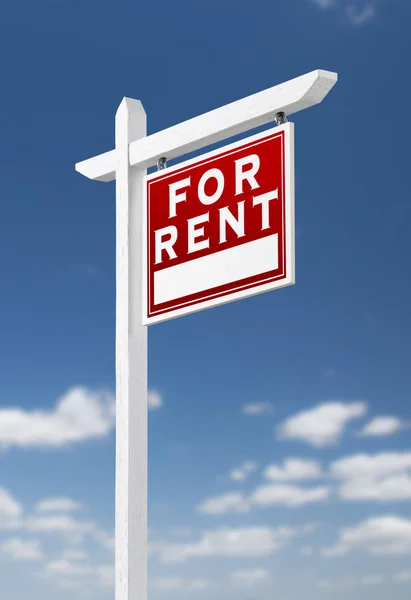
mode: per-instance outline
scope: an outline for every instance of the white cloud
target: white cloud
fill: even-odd
[[[15,537],[7,540],[0,544],[0,551],[6,554],[16,560],[38,560],[42,559],[43,555],[40,542],[37,540],[26,540]]]
[[[393,579],[394,581],[399,583],[403,582],[407,582],[411,581],[411,570],[407,571],[405,571],[399,572],[393,575]]]
[[[405,422],[398,418],[393,416],[382,416],[374,418],[365,425],[362,429],[360,433],[361,436],[370,436],[379,437],[392,435],[398,432],[407,428],[409,426]]]
[[[332,402],[316,405],[311,409],[298,413],[285,421],[280,427],[278,431],[278,438],[284,440],[296,439],[318,448],[329,446],[336,444],[341,437],[346,426],[351,420],[359,418],[365,415],[367,411],[367,405],[363,402],[352,403]]]
[[[331,488],[326,486],[308,487],[303,487],[294,485],[278,484],[267,484],[258,487],[247,497],[241,492],[231,492],[206,499],[196,507],[199,513],[213,515],[219,515],[231,513],[244,513],[249,511],[252,506],[263,507],[278,505],[292,507],[296,507],[312,503],[327,501],[331,492]]]
[[[16,501],[8,491],[4,488],[0,488],[0,526],[9,523],[10,520],[18,519],[22,513],[22,507],[20,503]]]
[[[330,546],[322,549],[321,553],[323,557],[330,558],[345,556],[346,555],[348,551],[346,547],[341,544],[335,544],[334,546]]]
[[[184,587],[185,583],[184,578],[180,577],[174,577],[172,578],[163,578],[152,580],[150,582],[150,586],[159,590],[175,590],[179,589],[180,590]]]
[[[100,530],[96,529],[96,530],[92,532],[92,534],[97,542],[104,548],[110,551],[114,551],[115,542],[114,538],[114,534],[105,532],[105,531]]]
[[[80,587],[81,583],[79,581],[67,579],[63,579],[56,581],[57,586],[64,589],[69,589],[76,588]]]
[[[345,500],[354,500],[386,502],[399,501],[411,499],[411,476],[406,474],[389,477],[379,480],[367,479],[363,480],[357,479],[350,480],[341,486],[339,492],[340,497]]]
[[[230,512],[243,513],[248,511],[250,507],[249,503],[245,497],[239,492],[234,492],[206,499],[201,504],[197,506],[197,512],[204,514],[221,515]]]
[[[15,446],[26,448],[33,447],[59,447],[95,438],[101,438],[106,436],[115,428],[115,398],[111,393],[103,391],[94,391],[78,386],[72,388],[65,394],[57,400],[55,407],[49,410],[36,410],[30,411],[19,408],[0,408],[0,447],[7,448]],[[151,410],[159,409],[163,404],[163,397],[157,391],[148,391],[148,405]]]
[[[164,404],[162,395],[158,392],[154,390],[152,390],[148,392],[148,406],[149,410],[156,410],[160,409],[163,405]]]
[[[332,590],[347,590],[351,589],[359,583],[356,577],[352,576],[348,576],[337,580],[327,579],[329,580],[323,580],[318,583],[318,587],[325,589]]]
[[[63,550],[62,557],[63,559],[69,561],[83,560],[83,561],[88,559],[88,555],[85,551],[81,550],[73,549],[68,549],[64,551]]]
[[[291,538],[298,534],[298,530],[287,527],[271,528],[260,526],[255,527],[231,528],[221,528],[203,533],[201,538],[197,542],[184,544],[157,543],[155,550],[160,556],[163,563],[173,563],[182,562],[190,558],[199,557],[256,557],[267,556],[285,546]]]
[[[369,1],[366,5],[362,2],[360,3],[356,0],[312,0],[315,5],[322,10],[331,9],[331,8],[336,9],[344,10],[350,23],[356,26],[362,25],[373,19],[376,15],[375,4]]]
[[[322,470],[320,464],[316,461],[297,458],[287,458],[284,462],[282,466],[276,465],[270,465],[265,469],[264,474],[265,478],[270,480],[277,481],[310,480],[319,478],[323,476]]]
[[[64,559],[60,559],[62,560],[53,561],[46,564],[43,572],[45,576],[46,575],[53,575],[76,576],[82,576],[91,574],[93,571],[92,567],[86,565],[73,563]]]
[[[347,15],[350,22],[354,25],[358,26],[362,25],[375,18],[376,14],[375,8],[373,4],[369,3],[361,8],[357,8],[356,6],[352,5],[347,6]]]
[[[181,590],[194,591],[199,591],[207,589],[213,586],[212,585],[211,582],[205,579],[186,579],[182,577],[174,577],[170,578],[162,578],[149,581],[152,588],[163,591]]]
[[[318,587],[322,589],[333,589],[334,587],[334,583],[330,580],[320,580],[317,584]]]
[[[49,411],[41,410],[29,411],[17,408],[4,408],[0,410],[0,445],[6,448],[13,446],[28,447],[57,447],[94,438],[106,437],[114,426],[114,398],[110,393],[102,392],[94,392],[83,387],[74,387],[58,400],[55,407]]]
[[[325,9],[330,8],[336,5],[337,4],[337,0],[313,0],[313,1],[316,5],[322,9]]]
[[[279,505],[283,505],[292,507],[296,507],[311,503],[326,501],[329,497],[331,489],[325,486],[308,488],[304,488],[292,485],[281,485],[269,484],[257,488],[250,497],[250,502],[255,505],[262,506]]]
[[[380,575],[367,575],[360,578],[360,583],[363,585],[376,585],[381,584],[384,580],[384,578]]]
[[[191,534],[191,529],[184,527],[174,527],[176,528],[172,528],[169,530],[169,534],[176,537],[185,538],[189,537]]]
[[[114,566],[112,563],[92,566],[83,562],[71,562],[69,555],[71,554],[73,559],[78,560],[80,552],[76,558],[74,552],[68,551],[65,554],[66,558],[63,558],[46,563],[42,571],[38,573],[38,577],[42,579],[52,579],[55,584],[63,588],[74,588],[80,585],[84,586],[84,579],[85,577],[89,587],[90,583],[93,581],[102,586],[109,587],[114,587]],[[83,555],[83,559],[87,557],[87,555]]]
[[[336,545],[323,550],[322,554],[327,557],[343,556],[353,551],[359,551],[371,555],[404,555],[411,554],[411,520],[396,516],[389,515],[369,519],[356,526],[343,529],[340,533],[338,541]]]
[[[242,470],[238,468],[239,469],[232,469],[229,474],[230,479],[234,481],[241,481],[241,482],[246,480],[248,474]]]
[[[70,515],[58,515],[56,516],[48,516],[42,517],[32,516],[27,518],[24,522],[24,528],[30,531],[40,533],[57,533],[63,535],[73,543],[79,543],[84,539],[85,535],[94,532],[96,528],[95,524],[92,522],[75,520]]]
[[[47,498],[40,501],[35,507],[35,511],[40,512],[67,512],[79,510],[84,507],[83,505],[69,498]]]
[[[320,581],[317,585],[321,588],[331,590],[349,590],[359,585],[378,585],[384,582],[384,578],[380,575],[366,575],[358,578],[354,576],[348,576],[344,578],[338,579],[329,579]]]
[[[114,565],[110,564],[105,565],[101,565],[97,567],[96,571],[98,578],[100,584],[105,587],[114,587],[115,581],[115,572]]]
[[[314,553],[314,548],[311,546],[302,546],[300,550],[300,554],[303,556],[312,556]]]
[[[95,523],[91,521],[78,520],[67,514],[42,514],[40,513],[27,516],[23,516],[22,506],[4,489],[0,489],[0,529],[27,531],[31,533],[54,534],[58,534],[63,536],[70,542],[76,544],[81,543],[86,535],[91,534],[104,546],[108,546],[108,540],[109,536],[105,532],[99,531]]]
[[[211,587],[213,587],[213,583],[205,579],[197,578],[199,579],[192,579],[187,581],[186,588],[190,590],[197,591],[199,591],[207,589]]]
[[[411,469],[411,452],[400,453],[386,452],[387,453],[369,454],[355,454],[336,461],[331,464],[330,469],[331,474],[336,477],[346,479],[369,477],[379,477],[389,475]]]
[[[330,473],[335,477],[343,480],[339,490],[339,497],[345,500],[368,500],[384,502],[411,499],[411,453],[392,453],[366,454],[360,454],[349,456],[334,462],[330,466]]]
[[[246,404],[241,408],[244,415],[251,416],[259,416],[265,414],[269,414],[273,413],[273,409],[272,405],[268,402],[256,402],[252,403]]]
[[[270,582],[271,578],[269,572],[262,568],[255,568],[251,569],[237,570],[232,572],[230,578],[232,584],[236,587],[244,588],[245,587],[253,587],[258,584]]]
[[[102,547],[114,551],[114,540],[113,535],[99,529],[94,521],[78,520],[67,514],[40,513],[23,516],[21,506],[6,490],[1,490],[0,497],[0,529],[12,531],[18,531],[22,533],[53,535],[61,536],[67,543],[77,545],[82,543],[86,536],[92,536]],[[62,561],[84,561],[88,556],[81,547],[63,549],[61,556]],[[20,538],[13,538],[13,544],[2,549],[18,552],[21,546],[23,553],[27,547],[27,552],[37,553],[36,544],[30,541],[31,547],[25,543],[24,549],[20,542]]]
[[[255,471],[255,470],[257,467],[257,463],[256,463],[252,461],[245,461],[242,466],[243,470],[247,472],[248,473]]]
[[[248,478],[249,474],[256,470],[257,466],[256,462],[250,461],[245,461],[241,466],[230,471],[229,476],[233,481],[244,481]]]

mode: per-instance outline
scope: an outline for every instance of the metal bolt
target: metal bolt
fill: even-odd
[[[157,166],[158,170],[162,170],[167,168],[167,161],[166,157],[160,157],[157,162]]]
[[[278,112],[275,116],[274,120],[275,120],[276,125],[281,125],[287,123],[288,121],[286,114],[283,112]]]

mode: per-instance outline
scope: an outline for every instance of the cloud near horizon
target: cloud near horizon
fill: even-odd
[[[309,0],[321,10],[336,10],[344,12],[346,18],[351,25],[356,26],[364,25],[375,18],[377,13],[376,8],[376,1],[354,0]]]
[[[397,502],[411,499],[411,452],[387,452],[372,454],[353,454],[330,462],[327,470],[323,470],[319,462],[313,460],[292,457],[284,459],[283,464],[271,464],[264,469],[262,474],[267,483],[261,483],[247,494],[240,490],[232,491],[209,497],[197,504],[196,509],[199,514],[218,516],[229,514],[249,513],[254,508],[264,508],[278,506],[293,508],[310,504],[327,502],[331,497],[344,502]],[[314,480],[321,480],[321,485],[306,485]]]
[[[282,549],[294,538],[309,532],[308,527],[296,528],[285,526],[274,528],[263,526],[248,526],[236,528],[220,527],[220,528],[203,532],[197,541],[188,543],[155,542],[152,547],[152,553],[159,555],[161,562],[167,564],[184,562],[188,559],[203,557],[232,557],[242,558],[267,556]]]
[[[103,438],[109,435],[115,428],[115,396],[109,391],[94,391],[81,386],[74,386],[58,399],[54,407],[48,410],[27,410],[20,408],[0,408],[0,447],[7,449],[12,447],[29,448],[61,447],[94,439]],[[158,410],[164,405],[163,398],[159,392],[153,390],[148,392],[148,410]]]
[[[353,420],[358,419],[366,415],[368,408],[365,402],[346,403],[334,401],[317,405],[310,409],[302,411],[290,417],[282,424],[277,429],[277,438],[280,440],[297,440],[305,443],[317,448],[322,448],[335,445],[341,438],[347,425]]]
[[[396,556],[411,554],[411,520],[396,516],[388,515],[379,517],[370,518],[354,526],[343,528],[340,532],[338,542],[333,546],[323,549],[322,554],[328,558],[343,556],[354,551],[370,555],[383,556],[393,555]]]
[[[242,409],[242,413],[247,416],[259,416],[267,414],[272,414],[274,411],[273,407],[271,403],[266,401],[260,402],[254,402],[243,405]]]
[[[394,416],[376,416],[367,423],[364,426],[358,435],[365,437],[380,437],[392,435],[406,429],[410,429],[410,424]]]

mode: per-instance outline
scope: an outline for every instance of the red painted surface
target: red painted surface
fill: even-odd
[[[146,183],[147,225],[147,316],[165,314],[183,305],[188,306],[243,289],[286,277],[285,237],[286,233],[285,212],[285,165],[284,142],[285,131],[282,130],[253,142],[246,143],[232,150],[224,151],[207,159],[200,158],[197,162],[170,172],[160,173]],[[204,290],[199,293],[154,306],[153,300],[154,272],[239,245],[278,233],[279,269],[223,286]],[[198,185],[201,178],[206,171],[217,168],[224,174],[224,189],[220,198],[213,204],[205,205],[199,200]],[[258,155],[260,164],[255,179],[259,187],[253,190],[248,180],[243,181],[243,193],[236,195],[235,161],[250,155]],[[239,237],[228,224],[226,242],[220,242],[219,208],[228,207],[233,216],[238,217],[238,204],[244,201],[244,236]],[[176,227],[177,239],[173,246],[176,257],[169,258],[167,251],[162,251],[162,262],[155,264],[155,231],[170,226]],[[210,247],[188,253],[188,220],[208,213],[208,220],[195,228],[204,227],[204,235],[198,237],[195,241],[200,242],[208,239]],[[253,206],[253,197],[270,192],[278,189],[278,199],[268,202],[269,227],[262,230],[262,205]],[[186,192],[186,199],[175,204],[176,216],[170,217],[170,185],[190,177],[190,185],[176,192]],[[210,196],[216,191],[217,181],[212,177],[205,185],[205,193]],[[243,171],[247,171],[250,165],[246,165]]]

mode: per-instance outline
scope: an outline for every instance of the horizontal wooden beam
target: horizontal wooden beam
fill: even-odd
[[[106,182],[114,180],[116,176],[116,150],[112,150],[96,156],[78,163],[75,166],[76,171],[90,179]]]
[[[273,121],[276,113],[283,112],[287,115],[291,115],[321,102],[337,82],[337,74],[329,71],[317,70],[219,108],[130,143],[129,152],[130,165],[145,168],[155,165],[158,159],[164,156],[168,159],[175,158]],[[115,149],[76,164],[76,170],[90,179],[102,181],[111,181],[115,179],[116,163]]]

